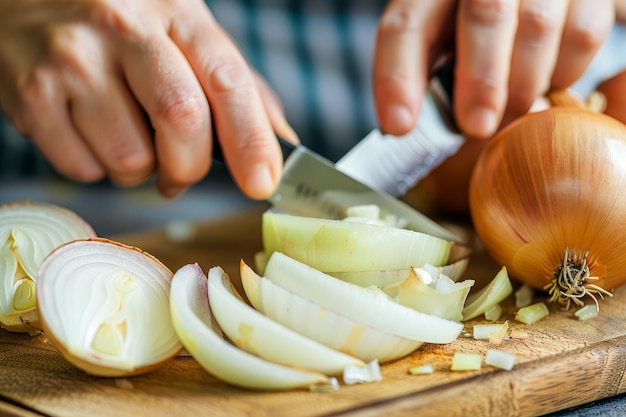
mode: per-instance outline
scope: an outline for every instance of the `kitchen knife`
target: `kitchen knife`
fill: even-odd
[[[277,209],[295,215],[339,219],[345,216],[347,208],[355,205],[374,204],[380,207],[382,216],[392,215],[407,228],[449,240],[460,241],[454,234],[393,196],[403,194],[445,158],[458,150],[463,140],[452,119],[451,104],[453,77],[453,60],[439,69],[429,86],[427,97],[418,121],[418,127],[403,138],[389,138],[375,130],[366,137],[335,166],[332,162],[301,145],[296,146],[278,137],[284,160],[283,172],[276,191],[268,200]],[[218,141],[215,140],[214,158],[224,161]],[[213,137],[218,138],[214,126]]]
[[[453,62],[448,62],[430,81],[416,126],[412,131],[402,137],[382,134],[377,128],[372,131],[336,163],[336,168],[374,189],[396,196],[404,195],[420,180],[426,176],[447,158],[457,152],[465,140],[456,126],[452,113]]]
[[[283,172],[275,193],[267,199],[275,208],[290,214],[305,216],[338,219],[345,217],[347,208],[356,205],[374,204],[380,207],[382,216],[392,215],[400,225],[406,228],[425,233],[447,240],[461,242],[456,235],[411,207],[389,194],[372,189],[347,174],[336,169],[332,162],[301,145],[296,146],[281,138],[277,138],[282,150],[284,161]],[[218,141],[214,140],[214,159],[224,161]],[[218,137],[214,131],[214,138]]]

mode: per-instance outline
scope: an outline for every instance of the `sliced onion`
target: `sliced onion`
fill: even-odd
[[[141,374],[155,369],[175,356],[182,347],[172,325],[169,312],[169,295],[172,272],[155,258],[139,249],[105,239],[93,238],[86,240],[78,240],[62,245],[51,253],[43,262],[40,269],[37,296],[37,304],[44,332],[69,362],[91,374],[101,376],[117,376]]]
[[[265,278],[260,277],[249,267],[242,263],[241,272],[241,279],[247,296],[254,308],[281,324],[307,337],[317,341],[331,348],[358,358],[366,362],[377,360],[382,363],[404,357],[419,348],[424,343],[414,340],[398,336],[389,332],[377,329],[361,321],[336,312],[331,309],[310,301],[295,292],[286,289]]]
[[[268,211],[263,214],[262,227],[263,241],[265,252],[268,257],[274,252],[281,252],[320,271],[331,272],[405,269],[422,266],[427,263],[437,266],[447,263],[453,243],[430,235],[400,228],[363,223],[294,216],[273,211]]]
[[[339,280],[279,252],[274,252],[268,260],[264,276],[277,284],[306,298],[315,303],[375,328],[410,339],[432,343],[449,343],[455,340],[463,329],[463,324],[419,312],[396,303],[381,291],[362,287]]]
[[[456,321],[461,321],[463,317],[462,312],[467,297],[471,288],[475,282],[474,280],[466,280],[458,282],[454,282],[444,274],[439,274],[436,268],[432,274],[425,268],[413,268],[405,280],[401,281],[397,286],[397,299],[400,304],[406,306],[423,313],[433,315],[445,319]]]
[[[214,316],[219,326],[235,345],[266,360],[295,368],[312,370],[329,375],[339,375],[348,367],[362,367],[366,365],[363,361],[335,350],[302,335],[274,321],[252,308],[242,301],[233,286],[227,274],[210,274],[208,285],[209,302]]]
[[[380,288],[385,288],[404,280],[410,273],[411,268],[397,270],[382,270],[360,271],[328,272],[328,274],[347,282],[364,287],[372,286],[376,286]],[[453,263],[437,267],[440,274],[444,274],[454,281],[459,281],[464,273],[469,262],[469,258],[463,258]],[[264,270],[265,263],[260,263],[264,268],[258,270]]]
[[[506,267],[502,267],[501,269],[492,280],[492,281],[479,291],[468,296],[465,307],[462,312],[464,321],[470,320],[484,313],[497,304],[498,304],[512,294],[513,288],[508,275]]]
[[[73,212],[64,208],[49,204],[22,201],[0,205],[0,326],[10,331],[36,333],[41,329],[36,310],[36,293],[37,271],[44,258],[54,249],[62,244],[76,239],[94,237],[95,233],[89,224]]]
[[[275,390],[308,387],[312,385],[330,383],[330,379],[321,373],[300,370],[273,363],[253,355],[232,345],[225,340],[213,316],[208,296],[208,278],[197,264],[190,264],[184,266],[175,273],[172,283],[170,308],[174,326],[184,346],[205,370],[224,382],[247,389]],[[225,273],[221,268],[215,267],[209,270],[210,280],[222,280]]]

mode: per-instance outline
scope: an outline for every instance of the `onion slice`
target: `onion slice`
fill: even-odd
[[[469,295],[462,313],[464,322],[483,314],[491,308],[505,299],[512,294],[513,290],[506,267],[502,267],[490,283],[477,292]]]
[[[376,286],[380,288],[385,288],[404,280],[409,275],[412,268],[406,268],[408,269],[392,270],[349,271],[341,272],[328,272],[328,274],[344,281],[364,287],[372,286]],[[455,282],[460,280],[466,269],[469,262],[469,258],[464,258],[452,263],[437,267],[439,274],[444,274]]]
[[[37,304],[44,332],[68,361],[90,374],[109,377],[141,374],[157,368],[174,357],[182,347],[172,325],[169,312],[169,295],[172,272],[155,258],[137,248],[100,238],[77,240],[63,245],[53,251],[43,262],[40,269],[37,296]]]
[[[362,287],[339,280],[279,252],[274,252],[268,261],[264,276],[268,279],[289,290],[294,292],[315,303],[375,328],[401,336],[409,339],[432,343],[449,343],[455,340],[463,329],[463,324],[419,312],[396,303],[381,291]]]
[[[36,333],[40,331],[39,319],[36,310],[36,292],[37,272],[42,261],[51,251],[62,244],[76,239],[94,237],[95,233],[91,226],[72,211],[55,205],[25,201],[0,204],[0,326],[10,331]]]
[[[248,305],[242,300],[234,288],[227,274],[209,274],[208,283],[208,293],[210,306],[217,323],[222,330],[237,347],[261,357],[269,361],[296,368],[312,370],[329,375],[339,375],[348,367],[362,367],[366,365],[363,361],[330,348],[298,333],[265,316]]]
[[[356,357],[366,362],[377,360],[382,363],[401,358],[411,353],[420,347],[423,342],[401,337],[385,331],[374,328],[361,321],[351,318],[315,303],[260,276],[244,263],[241,264],[241,279],[247,296],[253,306],[268,317],[301,334],[334,349]]]
[[[322,272],[333,272],[406,269],[412,267],[419,267],[427,263],[436,266],[444,265],[448,261],[453,243],[427,234],[389,226],[375,224],[295,216],[268,210],[262,216],[262,234],[265,253],[268,257],[274,252],[281,252]]]
[[[217,378],[229,384],[244,388],[263,390],[277,390],[307,387],[319,384],[330,384],[328,376],[315,372],[299,370],[270,362],[251,354],[232,345],[224,339],[212,313],[208,295],[208,281],[222,280],[226,273],[219,267],[211,268],[207,277],[196,263],[184,266],[175,273],[172,283],[170,308],[175,329],[185,347],[204,369]]]

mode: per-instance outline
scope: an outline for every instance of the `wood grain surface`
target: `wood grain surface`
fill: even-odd
[[[552,305],[550,316],[531,325],[515,322],[512,298],[504,303],[504,314],[500,321],[510,320],[510,335],[499,345],[462,336],[449,345],[427,345],[408,357],[382,366],[383,382],[345,386],[334,392],[314,393],[304,390],[284,392],[254,392],[231,387],[215,379],[184,353],[157,371],[139,377],[106,379],[89,376],[66,362],[42,334],[34,337],[0,331],[0,403],[0,415],[30,416],[39,415],[62,416],[187,416],[191,415],[276,417],[285,416],[469,416],[527,416],[543,414],[614,395],[626,391],[626,316],[626,292],[619,288],[613,297],[603,301],[600,316],[586,322],[577,321],[572,311],[565,312]],[[177,243],[170,241],[164,231],[113,237],[124,243],[137,246],[156,256],[173,270],[187,263],[198,262],[205,270],[219,264],[237,281],[239,259],[244,258],[250,263],[255,252],[261,249],[260,209],[234,214],[229,218],[197,226],[193,240]],[[452,355],[458,351],[484,354],[492,348],[514,353],[517,359],[512,371],[504,371],[485,365],[478,371],[455,372],[450,370]],[[474,255],[465,277],[486,283],[500,268],[478,250]],[[432,363],[435,372],[428,375],[409,375],[408,368],[421,363]],[[482,320],[478,319],[465,324],[467,330]]]

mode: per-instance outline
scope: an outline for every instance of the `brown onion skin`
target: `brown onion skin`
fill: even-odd
[[[476,232],[495,261],[506,266],[512,277],[541,290],[551,281],[555,268],[562,264],[566,248],[571,249],[579,260],[587,250],[591,276],[597,276],[600,280],[592,282],[605,289],[610,290],[626,282],[626,170],[626,126],[611,117],[582,109],[557,107],[523,116],[497,134],[480,156],[470,181],[470,212]]]
[[[604,113],[626,124],[626,69],[603,82],[595,89],[604,95],[606,100],[606,106],[604,110]]]

